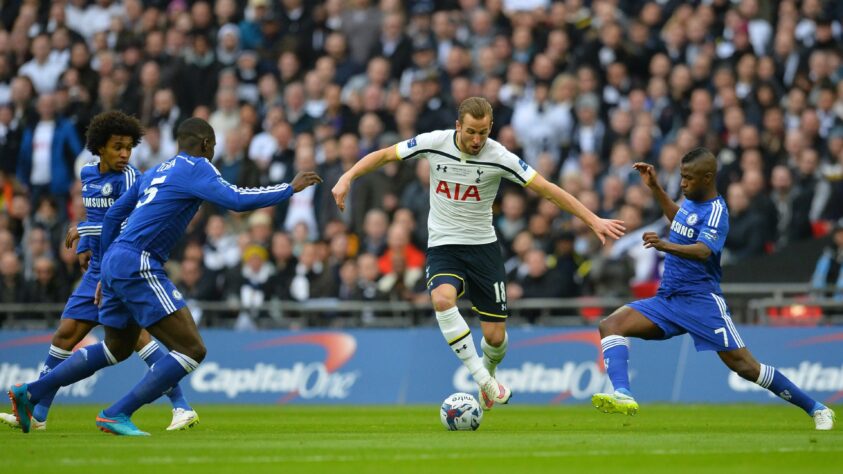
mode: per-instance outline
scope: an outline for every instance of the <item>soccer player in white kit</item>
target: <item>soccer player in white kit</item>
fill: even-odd
[[[502,177],[528,188],[584,221],[604,244],[607,237],[615,239],[624,234],[625,229],[621,220],[601,219],[570,194],[550,182],[499,143],[488,138],[492,124],[492,107],[483,97],[470,97],[460,104],[455,129],[429,132],[368,154],[342,175],[331,192],[341,212],[352,181],[390,162],[417,157],[426,157],[430,164],[430,212],[428,220],[429,234],[426,267],[426,278],[440,330],[452,349],[478,383],[481,405],[488,411],[495,403],[506,404],[512,395],[510,389],[494,379],[495,369],[504,358],[507,348],[506,320],[508,315],[505,287],[505,272],[492,221],[492,207]],[[481,322],[483,337],[481,341],[482,359],[477,353],[469,327],[456,306],[457,300],[466,291]]]

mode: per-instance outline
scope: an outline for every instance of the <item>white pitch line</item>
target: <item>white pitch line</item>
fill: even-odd
[[[298,462],[304,463],[393,461],[427,461],[443,459],[454,460],[466,459],[545,458],[560,458],[614,456],[619,453],[615,450],[589,450],[585,451],[540,451],[525,453],[465,453],[376,455],[313,455],[271,456],[199,457],[195,456],[183,457],[148,457],[131,460],[135,463],[145,465],[200,464],[234,463],[241,464],[269,464]],[[833,447],[816,447],[807,449],[792,447],[771,448],[756,450],[731,450],[713,449],[709,450],[697,449],[665,449],[634,451],[635,455],[653,455],[658,456],[716,454],[761,454],[806,452],[807,453],[826,453],[843,452],[843,445]],[[65,458],[58,460],[62,465],[69,466],[102,465],[123,465],[129,460],[124,457],[120,459],[108,458]]]

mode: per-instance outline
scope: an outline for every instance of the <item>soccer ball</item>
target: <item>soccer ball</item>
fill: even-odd
[[[440,409],[440,419],[444,427],[451,431],[459,431],[477,430],[482,420],[483,415],[483,411],[477,401],[472,395],[465,393],[454,393],[444,400]]]

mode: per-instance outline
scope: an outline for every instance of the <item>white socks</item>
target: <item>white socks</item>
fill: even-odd
[[[437,311],[436,315],[440,330],[453,351],[468,369],[477,383],[481,385],[485,384],[492,378],[488,370],[484,365],[483,360],[478,356],[469,327],[459,312],[456,306],[444,311]]]
[[[484,367],[488,370],[491,376],[494,376],[495,370],[497,366],[505,357],[508,345],[508,335],[506,332],[501,346],[495,347],[487,343],[484,336],[481,340],[481,350],[483,354],[483,358],[482,359]]]

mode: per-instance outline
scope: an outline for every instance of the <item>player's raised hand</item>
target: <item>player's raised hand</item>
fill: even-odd
[[[644,244],[643,244],[645,248],[652,248],[657,250],[662,251],[664,247],[664,241],[660,238],[658,234],[654,232],[645,232],[642,237]]]
[[[597,235],[601,242],[601,244],[605,244],[607,238],[616,239],[622,237],[625,233],[625,225],[623,221],[614,219],[598,219],[595,224],[591,227],[593,232]]]
[[[322,178],[314,172],[310,171],[305,171],[297,174],[294,178],[291,184],[293,188],[294,192],[300,192],[308,187],[322,182]]]
[[[658,185],[657,175],[653,166],[649,164],[641,162],[638,162],[633,165],[634,169],[639,172],[643,182],[645,185],[651,188]]]
[[[341,212],[344,211],[345,205],[345,199],[349,191],[350,186],[348,181],[344,178],[340,178],[335,186],[333,187],[332,192],[333,196],[338,207]]]
[[[78,230],[75,225],[71,225],[68,229],[65,238],[65,245],[68,249],[72,248],[73,244],[80,239],[80,234],[79,236]]]

